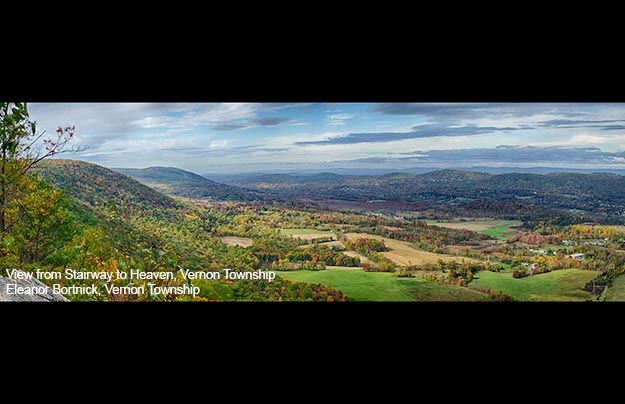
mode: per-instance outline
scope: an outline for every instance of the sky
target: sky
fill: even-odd
[[[206,103],[181,104],[161,103],[30,103],[29,108],[31,119],[36,121],[38,129],[53,134],[57,126],[76,125],[76,135],[72,145],[85,148],[83,152],[62,154],[58,157],[83,160],[113,168],[143,168],[153,166],[176,167],[202,174],[248,172],[264,172],[305,169],[356,168],[400,170],[413,167],[428,168],[511,167],[609,168],[625,169],[625,104],[615,103],[594,104],[572,103],[555,104],[535,103]]]

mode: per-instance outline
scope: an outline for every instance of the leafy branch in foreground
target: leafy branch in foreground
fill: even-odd
[[[45,131],[37,133],[36,122],[30,120],[26,103],[8,102],[0,104],[0,241],[4,239],[6,232],[24,215],[9,215],[15,205],[19,205],[21,200],[25,195],[30,180],[29,171],[39,162],[49,157],[68,152],[78,152],[85,149],[78,147],[67,147],[68,143],[75,137],[75,126],[58,127],[53,136],[46,136]]]

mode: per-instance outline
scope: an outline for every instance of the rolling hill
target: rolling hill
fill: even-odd
[[[159,192],[127,176],[98,165],[82,161],[63,159],[49,159],[42,161],[34,168],[34,172],[51,183],[55,187],[65,192],[68,210],[74,219],[75,229],[91,227],[101,229],[109,241],[118,246],[123,244],[127,246],[155,239],[143,230],[136,228],[136,218],[144,219],[152,217],[171,222],[180,222],[184,212],[187,208],[183,203]]]
[[[622,215],[625,211],[625,176],[609,173],[593,173],[587,174],[564,172],[557,172],[545,174],[515,173],[493,174],[474,171],[456,170],[440,170],[421,174],[393,173],[382,175],[340,175],[336,174],[298,175],[269,175],[241,177],[232,183],[254,191],[269,193],[281,198],[309,200],[346,207],[356,206],[368,209],[395,209],[390,202],[400,202],[399,209],[408,210],[421,210],[434,209],[454,213],[458,216],[503,215],[512,219],[527,217],[537,213],[547,217],[551,212],[537,212],[537,209],[558,209],[563,214],[583,214],[587,216]]]
[[[191,172],[176,168],[170,167],[151,167],[143,169],[119,168],[113,168],[113,170],[131,177],[144,184],[165,194],[179,196],[194,199],[214,201],[248,201],[258,199],[258,197],[251,194],[236,186],[222,184],[211,180]]]
[[[588,174],[570,173],[524,174],[519,173],[491,174],[471,171],[451,170],[441,170],[422,174],[394,173],[379,176],[363,175],[359,176],[331,174],[319,174],[310,176],[276,175],[267,175],[241,178],[236,181],[237,185],[278,194],[288,194],[317,199],[338,197],[347,190],[354,196],[358,196],[362,199],[385,196],[385,199],[410,200],[420,199],[423,194],[438,194],[442,196],[478,198],[505,191],[515,195],[533,195],[537,193],[574,195],[580,197],[608,198],[625,202],[625,197],[622,191],[625,187],[625,176],[608,173],[594,173]]]
[[[142,213],[165,209],[172,209],[180,206],[173,198],[156,191],[128,176],[98,165],[82,161],[63,159],[49,159],[39,162],[34,171],[44,178],[48,180],[56,187],[63,190],[74,199],[98,210],[113,203],[127,211],[128,214]]]

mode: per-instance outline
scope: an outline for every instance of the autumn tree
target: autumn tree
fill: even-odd
[[[79,148],[67,148],[68,143],[75,135],[75,126],[58,127],[53,136],[46,136],[45,131],[37,132],[36,123],[30,119],[26,103],[8,102],[0,104],[0,242],[4,239],[6,232],[24,215],[13,215],[9,214],[19,202],[24,197],[30,177],[30,171],[37,163],[46,158],[67,152],[77,152]]]
[[[32,263],[39,262],[67,241],[71,235],[70,216],[64,205],[66,201],[62,192],[55,189],[45,181],[35,178],[31,178],[24,186],[24,195],[18,199],[12,208],[7,211],[10,217],[14,217],[16,225],[10,231],[12,242],[5,237],[5,245],[9,246],[14,242],[21,263]]]

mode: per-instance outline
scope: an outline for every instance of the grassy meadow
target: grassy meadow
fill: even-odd
[[[475,275],[472,286],[488,288],[497,291],[501,291],[512,296],[514,300],[527,301],[582,301],[593,299],[593,295],[581,289],[585,284],[596,276],[597,272],[572,269],[565,269],[518,279],[513,278],[511,273],[498,273],[482,271]]]
[[[487,298],[484,294],[461,287],[449,285],[440,285],[436,283],[418,278],[397,278],[390,273],[376,272],[366,272],[360,269],[341,267],[327,267],[330,268],[322,271],[299,271],[277,272],[278,275],[292,280],[313,283],[320,283],[340,290],[349,296],[352,301],[473,301],[486,300]]]
[[[507,234],[513,234],[517,232],[515,229],[510,229],[510,227],[520,226],[523,222],[516,220],[481,219],[475,219],[477,220],[455,221],[445,221],[441,222],[434,220],[430,220],[426,221],[428,225],[432,225],[449,228],[460,229],[464,229],[477,232],[491,236],[501,240],[505,240]]]
[[[625,275],[621,275],[613,281],[613,286],[609,287],[606,293],[605,301],[625,301]]]

